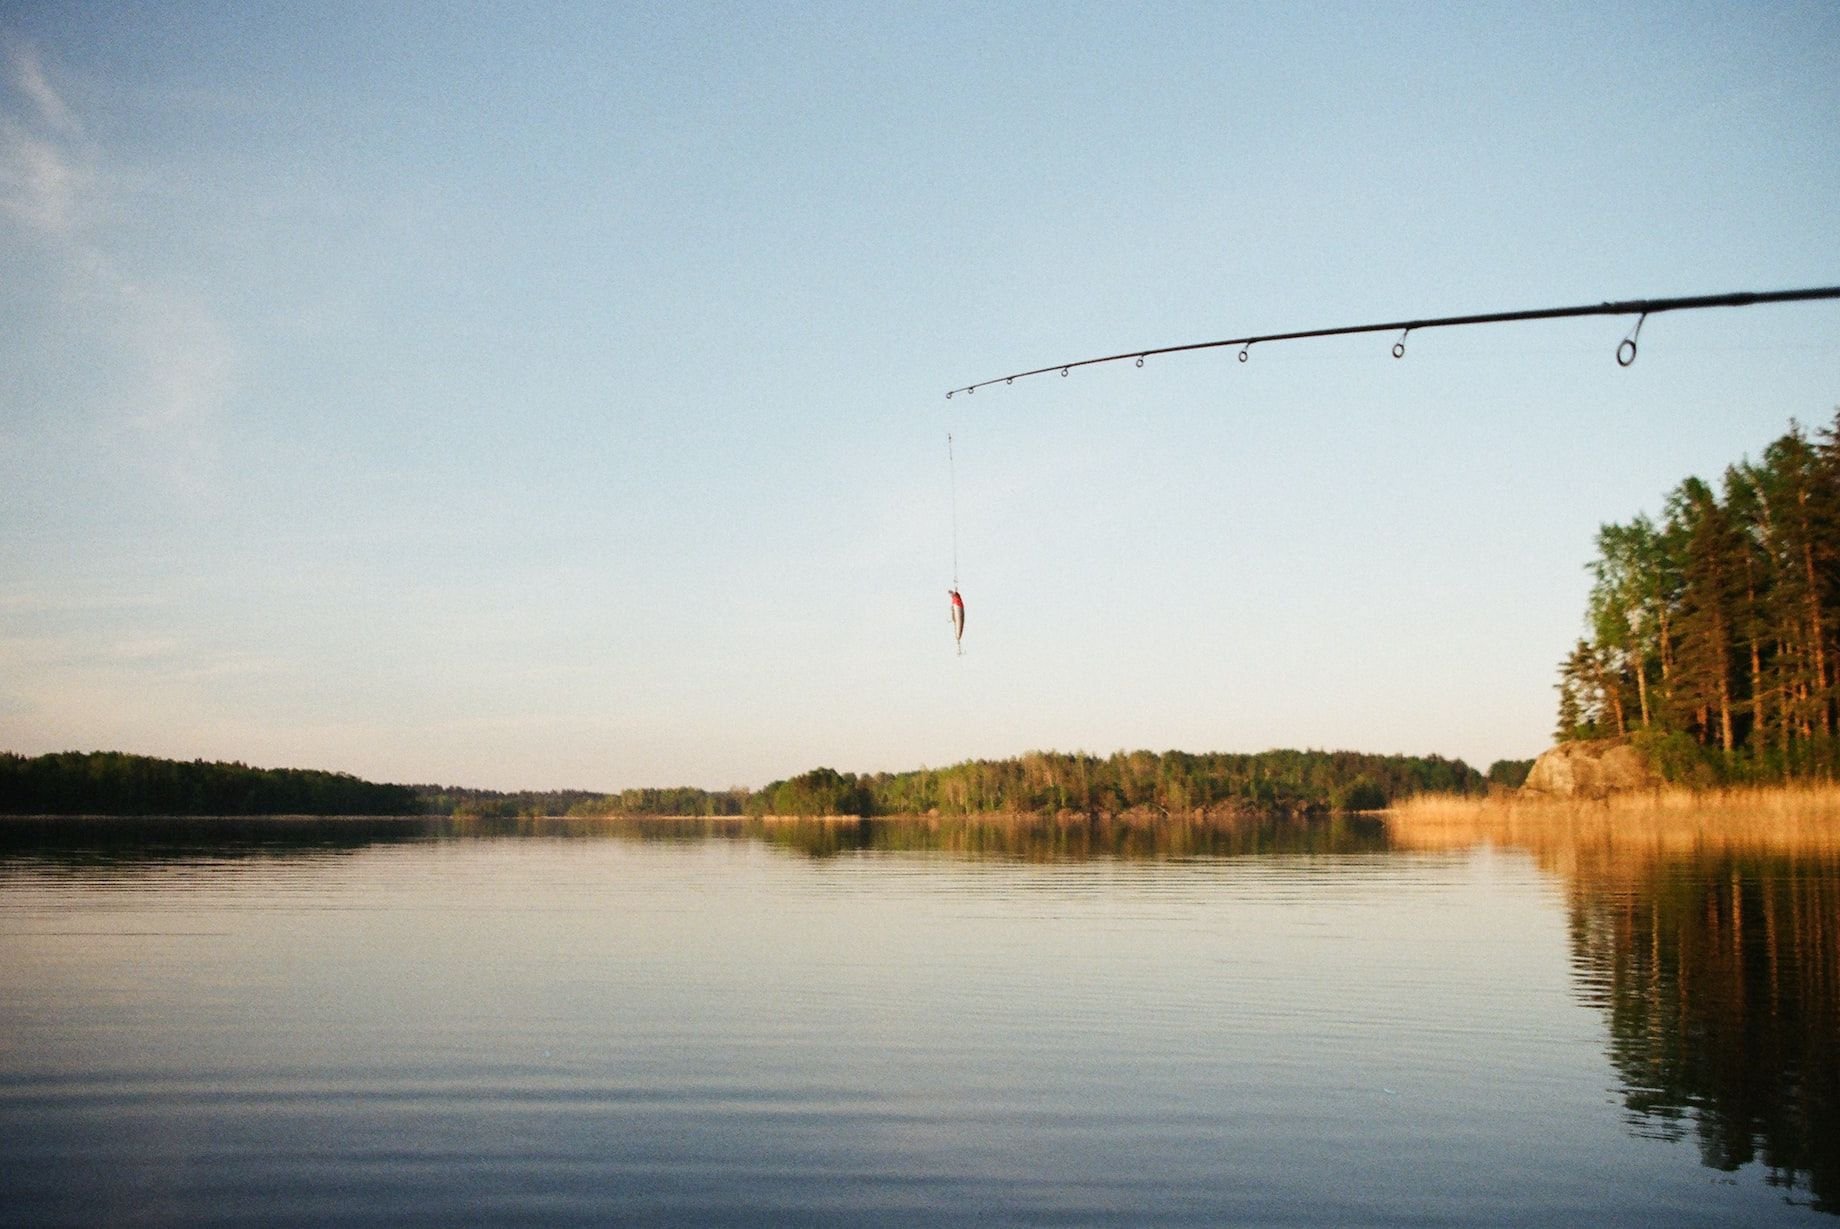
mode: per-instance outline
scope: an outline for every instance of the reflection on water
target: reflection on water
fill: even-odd
[[[1726,1173],[1761,1163],[1769,1183],[1825,1212],[1840,1212],[1840,817],[1797,817],[1782,823],[1740,813],[1630,815],[1574,808],[1509,815],[1484,808],[1472,827],[1404,823],[1400,834],[1409,843],[1448,847],[1483,841],[1524,847],[1567,884],[1574,971],[1585,1001],[1606,1011],[1610,1053],[1631,1131],[1665,1140],[1694,1139],[1704,1165]]]
[[[1644,1223],[1655,1215],[1747,1219],[1840,1211],[1840,826],[1771,827],[1676,816],[1664,825],[1476,813],[1468,820],[870,820],[0,820],[0,1224],[140,1218],[434,1223],[481,1199],[512,1219],[758,1221],[999,1221]],[[297,1205],[278,1219],[262,1201],[280,1189]]]
[[[1360,816],[1237,819],[1067,816],[1059,817],[836,819],[489,817],[272,817],[268,818],[70,817],[0,818],[0,858],[77,866],[101,861],[162,862],[187,859],[354,851],[378,845],[453,839],[608,839],[696,844],[714,840],[757,842],[819,858],[861,853],[925,853],[1037,863],[1271,855],[1383,853],[1389,846],[1384,822]]]
[[[175,817],[0,817],[0,865],[80,866],[116,862],[158,863],[199,857],[220,858],[306,853],[353,852],[376,845],[428,839],[442,823],[421,818],[235,817],[209,818]]]
[[[1806,1188],[1818,1209],[1840,1211],[1840,910],[1840,860],[1829,854],[1794,857],[1710,851],[1633,870],[1609,867],[1580,878],[1573,891],[1571,924],[1579,974],[1591,1001],[1608,1009],[1611,1034],[1610,1055],[1624,1087],[1633,1128],[1678,1138],[1690,1123],[1705,1165],[1728,1172],[1761,1160],[1773,1184]]]
[[[1379,853],[1388,848],[1384,826],[1378,819],[1355,817],[1236,820],[1079,817],[1057,818],[864,820],[852,822],[781,821],[760,826],[759,837],[769,843],[819,857],[855,852],[940,853],[973,858],[1049,863],[1112,859],[1147,861],[1268,855]]]

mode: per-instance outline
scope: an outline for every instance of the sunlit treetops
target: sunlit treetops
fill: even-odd
[[[1765,449],[1760,460],[1729,465],[1717,485],[1689,477],[1667,495],[1659,522],[1645,516],[1600,528],[1586,621],[1588,630],[1560,665],[1557,737],[1562,741],[1632,734],[1669,778],[1702,784],[1836,776],[1840,768],[1840,418],[1811,435],[1796,425]]]
[[[1176,815],[1203,812],[1276,813],[1379,809],[1400,798],[1426,792],[1462,793],[1487,791],[1484,776],[1460,760],[1338,752],[1276,750],[1253,754],[1154,752],[1138,750],[1101,757],[1079,753],[1031,752],[1017,758],[969,761],[940,769],[858,775],[821,768],[762,788],[747,803],[750,813],[791,815],[852,814],[1122,813],[1139,809]]]

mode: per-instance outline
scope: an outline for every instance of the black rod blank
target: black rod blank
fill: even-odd
[[[1593,316],[1653,315],[1661,312],[1774,303],[1840,299],[1840,286],[1765,292],[1745,292],[1674,298],[1620,301],[1569,307],[1477,314],[1265,334],[1137,350],[1033,369],[982,381],[946,392],[947,398],[991,385],[1055,371],[1065,376],[1073,369],[1135,358],[1140,366],[1147,357],[1233,346],[1241,346],[1240,361],[1246,361],[1252,344],[1380,332],[1401,331],[1401,341],[1394,346],[1394,357],[1402,357],[1404,335],[1413,331],[1445,327]],[[1617,362],[1628,367],[1635,357],[1635,331],[1618,346]]]

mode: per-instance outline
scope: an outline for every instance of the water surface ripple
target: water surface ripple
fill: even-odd
[[[1833,1145],[1760,1120],[1831,1113],[1833,1073],[1791,1042],[1833,1018],[1836,935],[1770,947],[1778,1028],[1745,1028],[1808,1093],[1800,1104],[1764,1104],[1773,1067],[1750,1076],[1749,1151],[1716,1153],[1726,1092],[1699,1077],[1693,1038],[1667,1038],[1654,986],[1686,982],[1692,926],[1657,909],[1654,883],[1639,876],[1594,886],[1523,851],[1487,845],[1412,852],[1367,827],[1196,843],[1130,857],[1104,834],[1019,836],[864,827],[799,835],[722,825],[690,832],[569,824],[508,834],[406,824],[344,828],[318,820],[291,843],[272,828],[160,829],[157,841],[55,824],[0,844],[0,1224],[1503,1224],[1812,1223],[1833,1192]],[[1726,915],[1778,927],[1836,900],[1833,860],[1792,861],[1786,871],[1742,867]],[[1733,867],[1665,872],[1724,892]]]

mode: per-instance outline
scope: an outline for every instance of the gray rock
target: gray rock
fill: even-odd
[[[1562,744],[1543,753],[1536,761],[1522,787],[1522,794],[1541,797],[1599,799],[1618,791],[1654,789],[1663,783],[1642,753],[1624,737]]]

